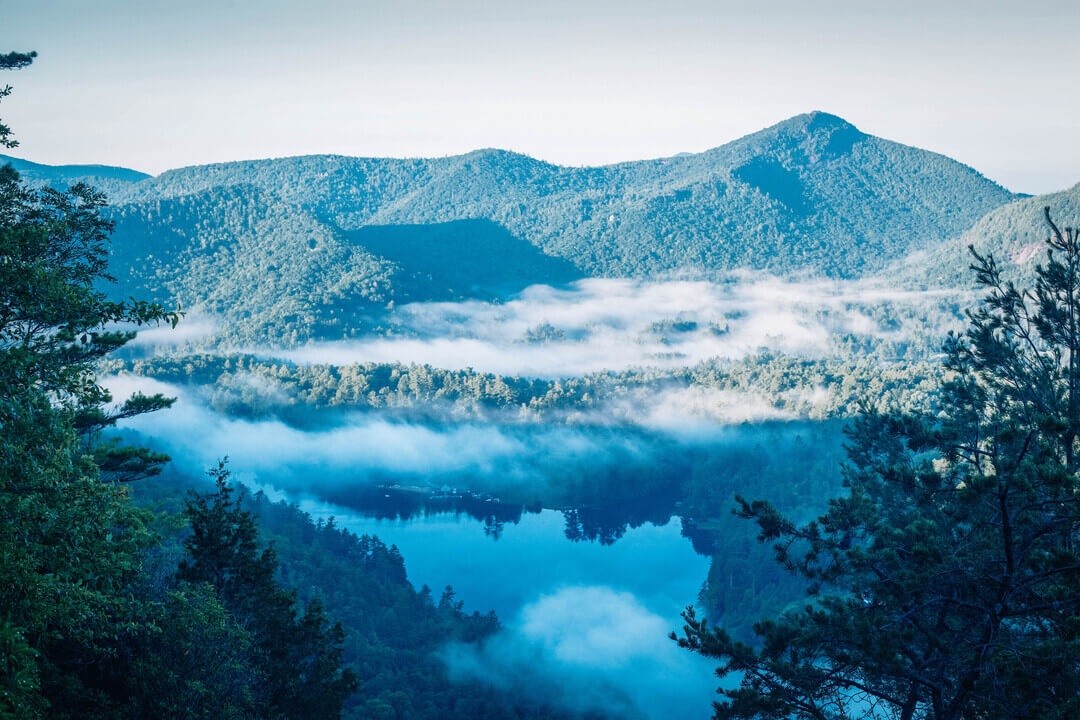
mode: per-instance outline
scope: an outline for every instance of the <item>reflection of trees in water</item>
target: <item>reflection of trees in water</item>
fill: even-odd
[[[328,500],[378,519],[398,520],[407,521],[415,518],[444,514],[465,515],[482,523],[486,534],[496,539],[500,538],[507,523],[518,524],[525,512],[535,512],[521,505],[500,502],[490,497],[462,493],[361,485],[352,487],[342,487],[324,490],[319,493]]]
[[[485,535],[489,536],[494,540],[498,540],[503,534],[505,527],[504,521],[500,520],[493,515],[489,515],[483,519],[483,522]]]
[[[488,496],[407,488],[363,486],[339,487],[320,493],[328,500],[378,519],[407,521],[418,518],[439,515],[467,516],[476,520],[482,525],[485,535],[496,541],[502,537],[508,525],[518,524],[526,513],[538,513],[542,508],[502,502]],[[674,514],[676,498],[668,495],[644,498],[631,502],[584,506],[563,510],[566,538],[573,542],[588,541],[610,546],[629,530],[650,523],[657,525],[666,524]]]
[[[658,525],[666,524],[674,514],[675,498],[668,496],[657,496],[630,503],[622,503],[599,506],[590,506],[563,510],[565,522],[565,536],[572,542],[588,541],[597,542],[603,545],[612,545],[625,534],[628,529],[635,529],[647,523]]]
[[[692,517],[684,516],[682,519],[682,535],[690,540],[695,552],[701,555],[713,555],[718,551],[719,547],[715,531],[703,529],[699,526],[699,521]]]
[[[800,517],[805,508],[815,509],[836,492],[840,476],[837,467],[843,456],[842,421],[820,422],[769,422],[728,428],[709,439],[689,442],[644,432],[606,429],[604,447],[615,448],[610,454],[587,462],[550,458],[542,476],[545,482],[532,488],[536,497],[563,511],[566,539],[612,545],[632,529],[647,523],[663,526],[676,511],[683,519],[682,532],[700,555],[728,555],[727,537],[746,533],[745,522],[730,515],[736,493],[753,498],[771,492],[785,511]],[[404,521],[436,515],[466,516],[478,521],[487,536],[498,541],[510,525],[519,523],[526,512],[540,512],[541,500],[527,506],[498,500],[496,487],[505,490],[505,484],[489,482],[468,475],[439,478],[447,484],[440,488],[423,486],[433,478],[383,474],[357,485],[317,488],[319,496],[375,518]],[[478,492],[456,489],[473,486]]]

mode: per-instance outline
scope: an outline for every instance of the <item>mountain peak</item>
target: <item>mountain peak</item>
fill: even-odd
[[[858,130],[853,124],[838,116],[824,111],[816,110],[795,117],[800,118],[805,118],[807,127],[810,129],[840,128]]]
[[[536,168],[547,164],[530,156],[516,152],[497,148],[481,148],[459,155],[451,156],[447,159],[458,167],[475,169],[480,168],[497,169],[501,172],[509,168]]]
[[[814,160],[844,155],[858,142],[868,137],[849,122],[838,116],[822,111],[812,111],[791,117],[735,143],[747,143],[761,153],[787,155],[792,153]]]
[[[781,133],[816,135],[831,135],[837,132],[862,136],[863,134],[851,123],[836,115],[818,110],[797,115],[784,120],[768,129]]]
[[[484,148],[479,148],[455,157],[471,160],[484,159],[526,161],[524,160],[533,161],[536,160],[530,156],[521,153],[499,148],[488,147]]]

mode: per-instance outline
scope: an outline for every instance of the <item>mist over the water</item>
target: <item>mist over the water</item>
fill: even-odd
[[[178,399],[170,411],[139,417],[122,424],[122,428],[137,431],[152,438],[185,465],[207,468],[223,456],[230,456],[239,474],[290,486],[370,481],[372,475],[441,475],[468,471],[471,475],[491,475],[497,468],[512,475],[514,465],[521,470],[528,458],[553,453],[562,461],[584,458],[597,462],[606,450],[581,433],[555,426],[529,435],[529,442],[494,424],[467,423],[442,425],[402,422],[367,413],[348,414],[332,426],[308,431],[271,418],[254,420],[230,417],[210,409],[191,389],[146,378],[125,375],[106,378],[104,384],[116,398],[123,399],[136,392],[161,393]]]
[[[694,600],[706,573],[677,517],[675,493],[691,472],[723,472],[736,453],[756,445],[782,448],[808,426],[806,411],[828,407],[830,390],[808,384],[768,393],[657,378],[633,384],[590,407],[559,409],[540,416],[503,408],[460,414],[461,408],[431,398],[416,400],[423,407],[305,410],[272,375],[244,371],[213,387],[169,384],[126,374],[106,380],[115,397],[158,392],[179,398],[173,409],[124,423],[121,430],[141,433],[193,474],[229,455],[236,479],[293,501],[320,517],[343,513],[347,527],[402,545],[413,582],[464,581],[471,609],[499,606],[504,628],[481,645],[449,644],[439,653],[454,678],[484,682],[574,711],[615,710],[621,718],[704,718],[715,683],[709,661],[681,651],[666,635],[679,624],[678,610]],[[408,304],[387,315],[389,332],[349,341],[311,343],[295,348],[258,348],[256,355],[303,364],[399,363],[556,379],[643,367],[680,368],[714,358],[735,359],[768,351],[807,357],[842,355],[846,343],[898,353],[906,343],[934,344],[954,325],[968,298],[963,292],[902,292],[863,282],[787,281],[743,275],[728,282],[585,280],[565,288],[533,286],[504,302],[468,301]],[[572,574],[565,543],[612,549],[636,534],[646,536],[658,562],[679,563],[680,600],[652,597],[647,587],[665,584],[659,573],[620,562],[618,579],[605,570],[615,556],[593,557]],[[388,491],[423,495],[418,488],[482,494],[483,502],[504,501],[482,524],[472,511],[423,509],[375,516],[366,503]],[[264,399],[268,413],[240,418],[215,409],[214,392]],[[570,516],[581,508],[635,502],[643,506],[618,517],[596,514],[572,532]],[[197,314],[185,341],[218,328],[211,317]],[[524,574],[520,567],[550,567],[560,578]],[[438,554],[442,548],[470,559],[464,566]],[[154,334],[143,334],[142,348],[165,347]],[[297,423],[306,411],[325,420]],[[435,568],[450,563],[453,577]],[[472,569],[489,577],[470,579]]]
[[[504,302],[471,301],[412,303],[393,310],[388,320],[396,332],[347,341],[314,342],[288,350],[260,349],[255,352],[296,362],[342,365],[357,362],[395,362],[425,364],[448,369],[466,368],[506,375],[548,377],[565,377],[644,366],[674,367],[691,365],[710,358],[739,358],[765,349],[809,356],[825,356],[835,351],[837,337],[850,336],[902,343],[943,334],[953,326],[967,294],[959,291],[908,291],[891,289],[863,281],[784,281],[768,277],[741,275],[728,282],[585,279],[563,289],[537,284]]]
[[[568,586],[542,595],[522,608],[503,631],[479,645],[453,644],[444,649],[443,656],[455,677],[480,679],[541,702],[553,699],[559,704],[579,712],[613,712],[621,718],[704,718],[715,683],[710,660],[681,651],[667,636],[677,618],[663,616],[645,606],[636,595],[606,586]]]
[[[696,554],[668,512],[627,532],[614,546],[568,539],[562,517],[551,511],[529,515],[498,540],[486,536],[478,522],[466,517],[437,518],[426,514],[411,520],[377,521],[321,499],[334,490],[372,483],[470,477],[494,491],[516,481],[542,488],[555,468],[625,468],[629,460],[650,465],[673,439],[667,436],[541,424],[524,428],[495,423],[424,424],[393,421],[374,413],[347,414],[332,426],[305,430],[274,419],[238,419],[213,411],[193,389],[126,375],[107,378],[106,385],[118,400],[137,392],[162,393],[179,398],[171,410],[123,422],[121,430],[136,431],[169,454],[185,474],[197,474],[227,454],[237,480],[268,491],[271,497],[293,500],[317,518],[337,517],[339,524],[359,532],[371,532],[403,548],[413,583],[462,582],[470,610],[498,606],[505,627],[482,645],[449,644],[439,653],[454,679],[483,681],[542,703],[552,702],[575,712],[616,708],[621,717],[655,719],[704,717],[713,683],[710,662],[679,650],[667,635],[679,622],[678,611],[696,595],[708,560]],[[738,430],[726,435],[718,424],[716,440],[736,443]],[[447,568],[438,551],[466,558]],[[519,573],[521,566],[544,567],[544,571]]]
[[[648,389],[561,422],[503,420],[499,415],[459,420],[437,408],[424,419],[404,419],[382,410],[329,412],[324,420],[299,425],[274,417],[237,417],[215,410],[198,388],[126,374],[106,377],[102,383],[119,402],[135,393],[162,394],[177,399],[171,409],[121,422],[120,429],[145,435],[186,467],[206,468],[229,455],[239,477],[294,490],[317,492],[381,483],[405,482],[432,487],[446,485],[493,493],[513,489],[518,500],[565,503],[571,495],[599,501],[606,492],[617,491],[623,499],[647,487],[656,490],[677,479],[676,474],[690,462],[687,452],[714,454],[757,440],[766,432],[782,433],[784,425],[804,423],[787,410],[778,409],[763,395],[697,387]],[[809,402],[824,402],[822,391],[809,391]],[[647,484],[617,481],[638,476],[651,478]]]

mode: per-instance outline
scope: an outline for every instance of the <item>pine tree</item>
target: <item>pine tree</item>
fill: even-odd
[[[830,502],[827,512],[814,522],[798,526],[765,501],[739,500],[738,515],[758,522],[762,541],[774,542],[778,560],[809,583],[809,598],[802,607],[756,624],[757,644],[747,646],[688,610],[681,645],[721,661],[717,674],[731,679],[715,707],[715,718],[790,718],[824,720],[883,718],[938,720],[1077,717],[1080,713],[1080,485],[1077,475],[1077,441],[1080,419],[1080,232],[1054,226],[1047,210],[1049,256],[1030,291],[1007,281],[994,259],[974,254],[973,271],[987,294],[981,306],[969,313],[968,331],[947,341],[947,366],[951,373],[935,411],[920,415],[868,414],[853,424],[846,478],[847,494]]]
[[[211,585],[233,618],[252,636],[255,653],[254,663],[261,673],[256,699],[261,716],[291,718],[340,716],[343,704],[358,685],[353,671],[342,667],[343,632],[340,624],[330,624],[319,600],[310,601],[300,613],[295,593],[281,589],[276,580],[279,566],[273,547],[260,547],[257,524],[249,511],[244,508],[244,496],[232,488],[225,460],[209,472],[216,489],[207,494],[192,492],[185,511],[193,532],[184,544],[187,555],[178,568],[178,577],[186,583]]]
[[[116,411],[106,410],[111,397],[96,381],[96,362],[131,339],[135,333],[115,327],[178,321],[179,315],[138,301],[119,303],[108,301],[97,285],[110,279],[106,271],[110,225],[102,216],[103,196],[82,184],[61,191],[24,186],[10,165],[0,166],[0,518],[0,687],[0,717],[116,717],[127,704],[118,675],[126,639],[145,630],[140,600],[131,595],[146,552],[156,540],[147,527],[148,515],[130,505],[125,488],[108,481],[153,474],[165,458],[144,450],[100,443],[99,431],[120,418],[168,406],[168,398],[138,396]],[[35,53],[0,54],[0,69],[16,69],[30,64]],[[0,145],[13,147],[9,128],[0,123]],[[10,94],[10,87],[2,88],[0,99]]]

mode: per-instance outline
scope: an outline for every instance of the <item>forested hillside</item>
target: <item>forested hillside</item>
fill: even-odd
[[[340,337],[372,328],[389,302],[499,297],[535,283],[559,284],[583,276],[653,277],[682,272],[713,275],[737,269],[852,277],[876,271],[893,261],[961,234],[985,213],[1013,199],[1012,194],[968,167],[940,155],[867,135],[838,117],[818,112],[798,116],[707,152],[600,167],[560,167],[512,153],[492,149],[436,159],[387,159],[317,156],[228,163],[171,170],[152,178],[115,168],[41,166],[16,160],[34,182],[57,185],[88,177],[108,192],[117,224],[111,269],[120,280],[116,295],[144,294],[221,314],[237,337],[296,342],[311,337]]]
[[[246,340],[267,338],[288,344],[312,337],[344,337],[370,330],[389,303],[474,297],[489,299],[512,293],[534,283],[560,284],[581,277],[572,263],[545,255],[488,220],[469,220],[417,226],[367,226],[347,233],[300,207],[282,202],[270,192],[252,185],[240,185],[117,206],[111,215],[117,224],[110,269],[119,282],[106,288],[117,297],[142,296],[197,308],[224,319],[225,331],[236,339]]]
[[[198,390],[213,410],[241,418],[277,418],[298,427],[318,425],[311,417],[321,411],[378,410],[408,420],[468,419],[528,423],[591,424],[598,420],[611,425],[638,424],[645,410],[659,401],[658,393],[681,393],[686,397],[708,398],[710,417],[724,417],[725,403],[767,398],[767,408],[758,410],[758,415],[819,420],[850,418],[858,414],[868,393],[877,406],[910,408],[924,406],[941,380],[942,370],[936,361],[904,361],[885,364],[863,358],[819,360],[764,354],[733,361],[711,360],[692,367],[596,373],[583,377],[554,380],[496,375],[468,370],[447,370],[424,365],[360,363],[345,366],[323,365],[290,365],[251,356],[213,353],[131,360],[110,360],[103,364],[103,371],[149,377]],[[731,418],[751,419],[754,415],[736,407],[728,408]]]
[[[252,184],[346,231],[369,225],[427,224],[474,218],[490,219],[549,254],[565,258],[590,275],[638,276],[685,269],[710,270],[754,268],[778,272],[809,269],[840,276],[859,275],[911,250],[958,234],[989,210],[1011,199],[1011,194],[968,167],[939,155],[866,135],[838,117],[818,112],[799,116],[707,152],[593,168],[561,167],[500,150],[481,150],[455,157],[404,160],[317,156],[230,163],[173,170],[121,190],[114,199],[119,202],[186,195],[215,188]]]
[[[319,602],[342,627],[341,660],[359,676],[357,691],[345,701],[342,717],[352,720],[395,718],[488,718],[506,720],[573,717],[552,708],[532,706],[482,683],[453,683],[435,651],[448,641],[475,642],[496,632],[501,625],[494,614],[466,613],[450,588],[441,589],[437,598],[427,586],[417,589],[409,582],[402,554],[373,536],[358,536],[330,521],[315,521],[291,503],[269,501],[263,493],[236,495],[236,507],[250,513],[256,522],[260,541],[270,546],[281,564],[276,575],[285,587],[292,589],[302,603]],[[134,495],[138,504],[155,509],[174,529],[166,536],[161,554],[167,560],[182,555],[181,543],[189,534],[185,525],[175,530],[175,517],[185,509],[178,488],[204,489],[203,484],[171,466],[160,477],[138,484]]]
[[[1044,218],[1044,208],[1049,207],[1052,217],[1072,219],[1080,216],[1080,183],[1068,189],[1049,194],[1018,199],[994,210],[981,219],[969,230],[953,240],[943,243],[925,255],[916,257],[899,267],[897,276],[909,278],[912,282],[952,287],[974,283],[969,269],[972,259],[967,247],[972,246],[980,255],[992,254],[1008,277],[1029,282],[1033,280],[1035,267],[1046,259],[1046,238],[1050,230]]]

